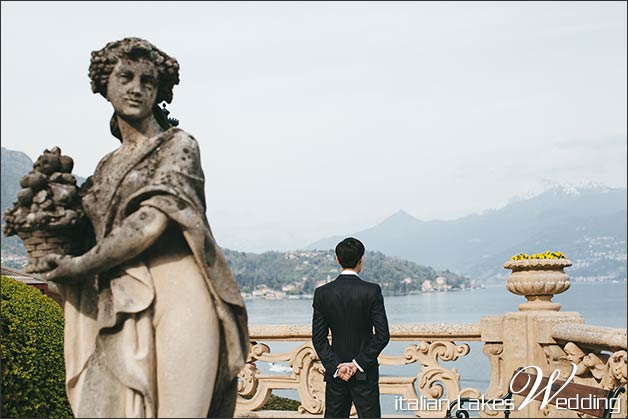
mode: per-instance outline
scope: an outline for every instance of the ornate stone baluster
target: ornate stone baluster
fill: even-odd
[[[298,390],[301,403],[299,407],[299,412],[304,413],[321,414],[324,410],[325,387],[323,381],[324,369],[316,354],[312,344],[308,342],[302,345],[294,352],[290,359],[289,363],[292,368],[293,376],[298,384]]]
[[[490,382],[485,394],[487,398],[494,398],[501,397],[508,391],[508,383],[503,381],[505,375],[503,369],[503,343],[486,343],[483,347],[483,353],[488,357],[490,368]],[[489,410],[487,409],[480,412],[480,416],[485,417],[494,417],[500,414],[501,412],[494,410]]]

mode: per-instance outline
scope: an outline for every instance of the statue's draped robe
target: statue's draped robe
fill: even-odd
[[[172,128],[144,142],[119,161],[111,153],[100,162],[83,196],[83,206],[93,225],[96,242],[103,240],[132,213],[145,204],[166,214],[180,229],[202,273],[211,296],[219,319],[221,341],[218,371],[207,417],[232,417],[235,406],[238,373],[244,365],[249,347],[246,310],[238,288],[224,257],[213,237],[205,215],[204,181],[197,141],[180,129]],[[154,332],[152,322],[152,304],[156,294],[149,271],[141,255],[109,271],[98,275],[77,286],[59,286],[65,301],[65,341],[66,385],[70,402],[76,417],[155,417],[157,404]],[[204,319],[198,318],[198,327],[203,327]],[[183,355],[182,362],[194,362]]]

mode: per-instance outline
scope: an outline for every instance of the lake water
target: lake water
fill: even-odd
[[[486,288],[445,293],[435,293],[401,296],[385,296],[385,306],[390,324],[399,323],[437,322],[454,323],[477,323],[485,315],[497,315],[518,310],[518,304],[525,302],[525,298],[510,293],[502,286],[491,286]],[[584,317],[585,324],[612,327],[627,328],[627,283],[598,283],[572,282],[569,290],[554,297],[553,301],[559,302],[562,306],[561,311],[577,311]],[[283,324],[310,325],[312,313],[311,300],[246,300],[250,325],[267,324]],[[469,342],[471,349],[470,354],[452,363],[442,363],[447,368],[455,367],[461,375],[461,388],[472,387],[484,392],[488,386],[489,368],[488,359],[482,354],[482,342]],[[418,365],[414,364],[403,366],[380,366],[380,375],[398,375],[411,376],[419,373]],[[401,413],[395,411],[395,396],[381,395],[382,415]],[[402,355],[403,349],[412,342],[390,342],[383,353],[389,355]],[[271,344],[272,353],[280,353],[297,347],[302,343],[290,342],[277,342]],[[285,397],[298,398],[296,391],[282,390],[274,393]],[[268,373],[268,365],[260,362],[258,366],[262,373]]]

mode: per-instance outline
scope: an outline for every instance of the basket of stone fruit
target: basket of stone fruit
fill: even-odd
[[[4,232],[6,236],[18,235],[22,240],[28,256],[28,263],[24,270],[29,273],[46,271],[50,268],[42,261],[43,257],[50,253],[65,255],[79,255],[82,249],[81,235],[85,220],[77,180],[71,173],[73,166],[72,158],[62,154],[57,146],[51,150],[47,150],[38,158],[30,172],[21,178],[20,185],[23,189],[18,193],[17,200],[4,214]]]

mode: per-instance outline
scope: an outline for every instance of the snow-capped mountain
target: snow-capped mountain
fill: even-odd
[[[376,250],[437,268],[453,267],[457,272],[480,279],[494,278],[508,274],[501,266],[511,256],[520,252],[535,253],[551,250],[564,252],[574,263],[569,274],[575,279],[626,279],[626,244],[627,188],[613,188],[601,185],[588,184],[583,185],[552,185],[526,198],[518,197],[499,209],[495,209],[449,221],[421,221],[402,211],[398,212],[374,227],[350,234],[363,240],[368,249]],[[312,244],[306,248],[332,249],[341,237],[331,237]]]

